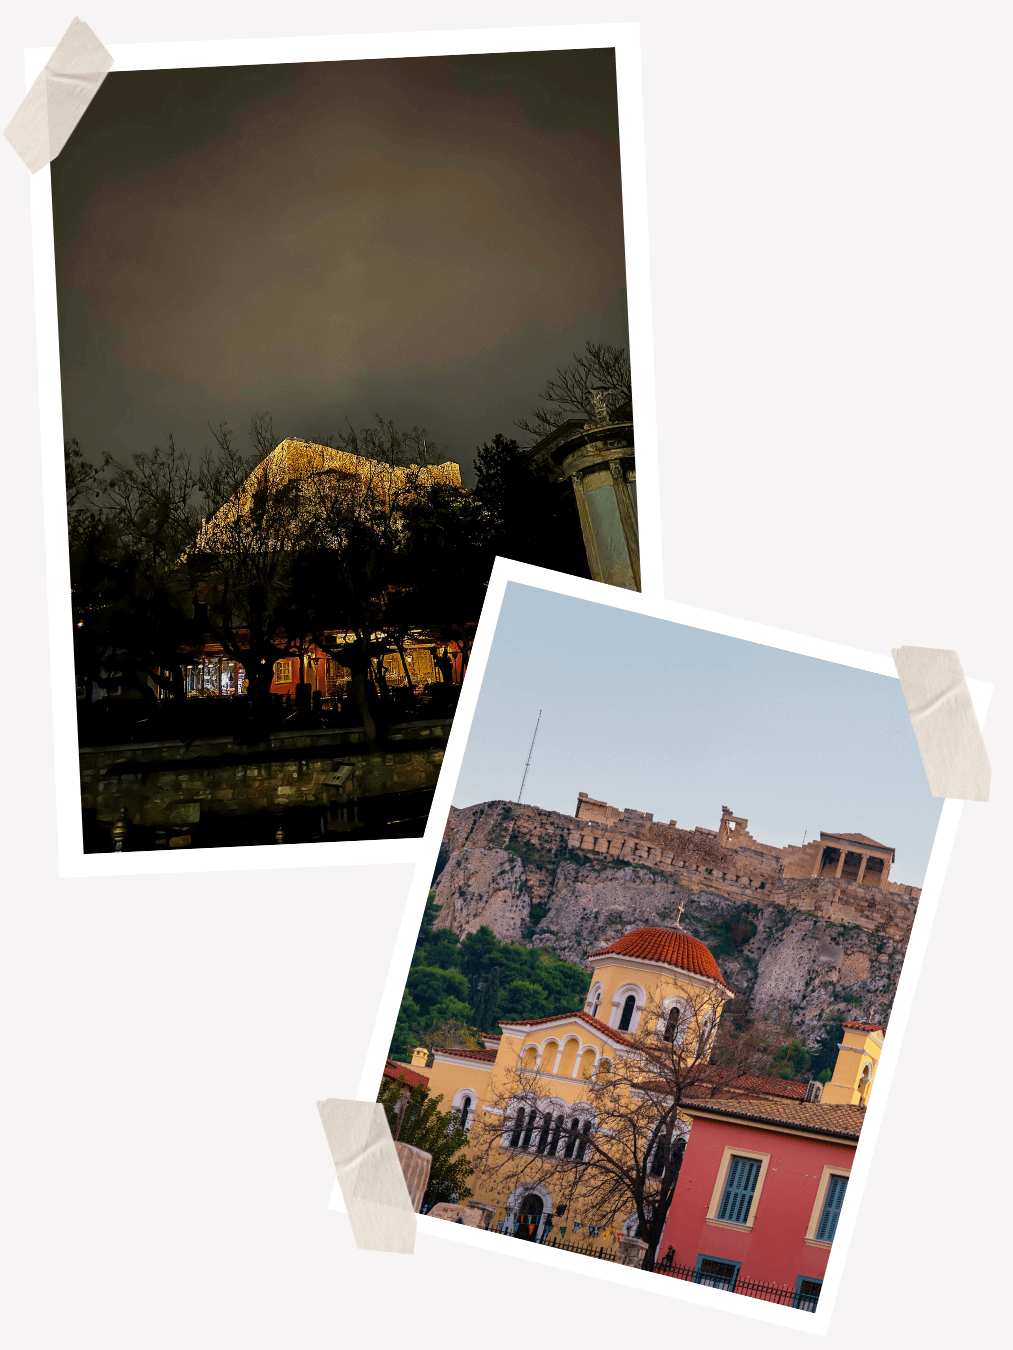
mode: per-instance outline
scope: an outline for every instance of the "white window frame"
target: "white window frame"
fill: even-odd
[[[688,1026],[691,1019],[691,1009],[685,998],[676,995],[672,995],[665,998],[661,1006],[661,1014],[658,1019],[656,1033],[659,1039],[663,1039],[669,1015],[673,1007],[679,1009],[680,1017],[672,1043],[681,1046],[684,1042]]]
[[[451,1106],[451,1112],[460,1112],[463,1104],[463,1098],[467,1096],[471,1098],[471,1105],[469,1109],[469,1116],[464,1128],[469,1133],[477,1111],[481,1108],[481,1100],[478,1093],[470,1087],[463,1087],[456,1093]]]
[[[635,998],[635,1004],[630,1024],[626,1031],[619,1034],[633,1036],[637,1031],[646,1001],[646,996],[643,987],[634,982],[627,982],[620,986],[613,996],[611,1017],[608,1024],[612,1030],[619,1030],[624,1007],[627,997],[632,994]]]

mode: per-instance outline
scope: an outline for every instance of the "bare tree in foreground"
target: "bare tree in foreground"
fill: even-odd
[[[632,401],[632,384],[628,349],[589,341],[583,354],[574,354],[573,363],[556,371],[539,394],[542,404],[527,417],[519,419],[515,425],[538,441],[568,418],[600,419],[603,413],[611,417],[619,408]]]
[[[678,1109],[683,1101],[713,1098],[745,1075],[768,1073],[780,1036],[716,1029],[722,996],[713,989],[686,989],[677,997],[646,1004],[635,1034],[616,1037],[625,1043],[621,1052],[603,1051],[575,1104],[553,1094],[553,1080],[523,1061],[506,1079],[500,1092],[473,1127],[473,1157],[484,1186],[504,1192],[542,1183],[552,1194],[555,1211],[565,1204],[569,1220],[613,1230],[628,1224],[647,1245],[643,1266],[652,1269],[676,1187],[689,1125]]]

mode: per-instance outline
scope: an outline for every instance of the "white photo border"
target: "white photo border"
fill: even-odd
[[[512,582],[677,623],[897,679],[892,658],[686,605],[610,588],[605,592],[595,583],[497,557],[424,836],[356,1098],[373,1102],[396,1020],[445,827],[464,756],[507,585]],[[816,1311],[810,1313],[746,1297],[729,1300],[727,1293],[611,1263],[595,1262],[594,1277],[819,1335],[826,1335],[887,1099],[963,805],[960,800],[944,800],[890,1017],[890,1034],[882,1052],[849,1183],[849,1204],[842,1211]],[[502,1248],[504,1255],[543,1262],[555,1268],[587,1274],[590,1257],[529,1243],[513,1242]],[[488,1249],[488,1236],[480,1230],[419,1215],[417,1231]],[[990,683],[968,678],[967,684],[978,722],[983,725],[993,688]],[[344,1212],[340,1188],[335,1182],[328,1207]]]
[[[630,357],[637,383],[637,445],[638,507],[643,595],[663,595],[660,497],[649,263],[646,173],[639,24],[633,22],[298,38],[249,39],[109,45],[115,71],[370,60],[473,54],[614,48],[616,59]],[[71,602],[63,460],[63,428],[51,177],[48,165],[32,176],[31,205],[40,404],[40,425],[55,756],[59,876],[139,875],[415,862],[423,843],[419,838],[339,841],[289,845],[276,849],[261,845],[162,852],[84,854],[76,715]],[[55,49],[26,48],[26,87],[30,87]]]

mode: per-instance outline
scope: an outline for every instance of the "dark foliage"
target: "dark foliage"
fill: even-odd
[[[469,1137],[460,1126],[456,1113],[440,1111],[442,1096],[430,1097],[427,1089],[420,1085],[407,1091],[401,1083],[384,1076],[377,1099],[384,1108],[392,1135],[400,1141],[428,1152],[432,1157],[430,1176],[423,1202],[429,1204],[465,1201],[472,1193],[466,1182],[474,1171],[463,1150]]]
[[[366,491],[328,464],[295,480],[268,470],[265,460],[277,441],[269,413],[253,418],[247,453],[225,423],[211,428],[212,443],[198,464],[170,441],[121,465],[107,455],[100,467],[88,462],[76,440],[66,443],[65,457],[77,676],[87,701],[103,691],[156,703],[160,692],[185,700],[184,670],[192,652],[211,639],[246,672],[245,708],[254,740],[269,728],[273,664],[281,657],[299,657],[311,641],[350,673],[351,694],[370,745],[383,738],[386,727],[444,696],[439,715],[453,713],[447,649],[457,650],[465,669],[496,554],[582,575],[589,575],[572,490],[567,483],[552,485],[533,475],[517,442],[498,435],[479,451],[476,492],[431,479],[427,468],[443,454],[419,427],[401,430],[378,415],[373,426],[320,440],[376,465],[376,483],[390,485],[389,466],[397,469],[397,490]],[[404,658],[404,639],[413,628],[434,634],[434,659],[444,661],[444,685],[416,688]],[[392,656],[401,660],[408,687],[389,688],[383,663]]]
[[[810,1056],[801,1041],[793,1039],[779,1046],[774,1055],[772,1072],[774,1076],[786,1080],[794,1080],[805,1074],[810,1067]]]
[[[579,576],[590,576],[573,489],[568,481],[552,483],[533,474],[528,464],[527,451],[514,440],[497,433],[491,444],[485,443],[478,450],[475,462],[477,480],[475,496],[485,510],[489,544],[493,554]]]
[[[839,1020],[826,1024],[824,1032],[816,1048],[812,1053],[809,1072],[811,1078],[826,1082],[830,1080],[837,1061],[839,1044],[843,1041],[844,1033],[843,1025]]]
[[[580,1009],[586,997],[590,976],[584,968],[561,960],[551,950],[501,942],[486,925],[461,940],[447,928],[433,928],[438,909],[430,893],[420,930],[391,1047],[392,1058],[407,1057],[416,1044],[433,1044],[437,1023],[445,1028],[448,1020],[457,1019],[466,1038],[463,1044],[479,1044],[476,1033],[494,1033],[503,1018],[527,1019]]]

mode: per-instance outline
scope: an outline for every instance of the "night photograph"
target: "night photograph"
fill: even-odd
[[[615,52],[588,50],[110,73],[52,168],[75,672],[84,852],[96,853],[421,836],[496,555],[636,591],[641,589]]]

